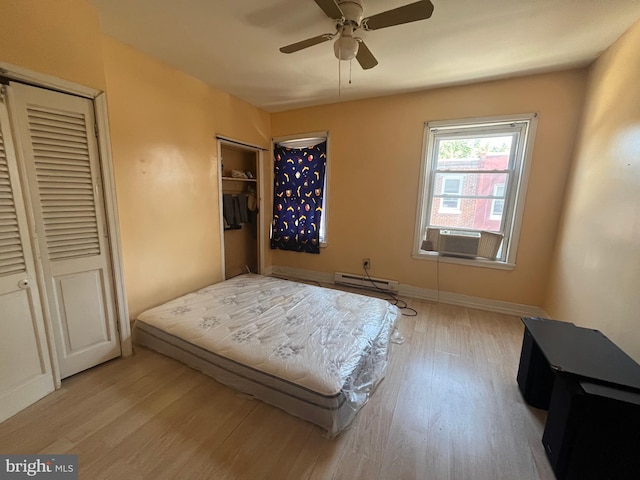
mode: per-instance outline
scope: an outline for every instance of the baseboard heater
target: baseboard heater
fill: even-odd
[[[388,291],[397,292],[398,290],[398,282],[393,280],[382,279],[337,272],[334,272],[334,283],[347,286],[362,288],[369,288],[373,289],[377,288]]]

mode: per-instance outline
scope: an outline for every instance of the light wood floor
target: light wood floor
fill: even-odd
[[[433,479],[437,480],[554,479],[541,444],[545,413],[525,405],[517,387],[516,377],[523,327],[517,317],[418,301],[408,301],[420,314],[416,317],[403,317],[399,324],[406,343],[392,346],[387,376],[349,429],[332,441],[324,438],[320,429],[261,402],[244,397],[180,363],[142,348],[132,358],[118,359],[65,380],[62,388],[0,425],[0,453],[78,453],[80,479],[332,479]]]

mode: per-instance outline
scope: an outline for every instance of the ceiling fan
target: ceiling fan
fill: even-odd
[[[422,0],[368,17],[364,18],[363,0],[314,0],[327,16],[336,21],[336,32],[323,34],[279,48],[281,52],[288,54],[319,44],[338,37],[334,44],[334,54],[340,60],[349,60],[355,57],[364,70],[375,67],[378,62],[361,38],[353,35],[359,29],[369,31],[431,18],[434,7],[430,0]]]

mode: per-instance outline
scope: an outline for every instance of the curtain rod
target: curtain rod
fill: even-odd
[[[318,131],[312,132],[302,133],[284,136],[276,137],[272,137],[272,142],[275,143],[285,142],[291,140],[310,138],[327,138],[328,140],[329,135],[329,131]]]

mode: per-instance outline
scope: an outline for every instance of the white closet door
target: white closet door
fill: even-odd
[[[55,348],[62,379],[120,355],[120,348],[116,325],[113,285],[103,202],[98,153],[94,127],[93,105],[90,100],[34,87],[12,83],[10,87],[10,104],[21,141],[41,256],[49,312],[54,328]]]
[[[26,216],[19,182],[15,153],[12,143],[7,112],[2,93],[0,93],[0,422],[11,416],[54,390],[54,382],[45,331],[32,253],[30,246]]]

